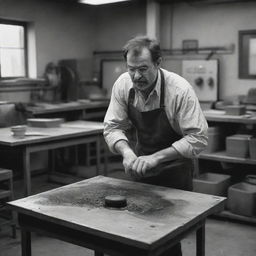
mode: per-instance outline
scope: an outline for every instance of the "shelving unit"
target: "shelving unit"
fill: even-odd
[[[18,78],[16,79],[8,79],[0,81],[0,92],[7,92],[26,91],[35,91],[46,90],[44,91],[50,90],[54,90],[58,87],[57,86],[53,86],[48,84],[47,80],[43,78],[34,79],[24,78]]]
[[[204,113],[207,120],[211,125],[218,126],[232,125],[232,133],[237,128],[241,126],[249,126],[252,130],[255,129],[256,123],[256,114],[248,114],[239,116],[227,115],[226,116],[225,111],[215,110],[205,110]],[[223,163],[237,164],[244,165],[255,165],[255,171],[256,169],[256,159],[237,157],[232,156],[228,155],[224,149],[220,151],[214,152],[208,153],[210,152],[202,152],[198,157],[198,169],[200,169],[200,160],[207,161],[213,161]],[[235,214],[227,210],[226,210],[217,215],[221,217],[256,224],[256,217],[249,217]],[[197,172],[200,173],[200,170]],[[224,131],[227,132],[229,131]]]

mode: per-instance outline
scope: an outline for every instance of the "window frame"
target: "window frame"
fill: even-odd
[[[0,74],[0,81],[2,80],[6,80],[20,78],[24,78],[28,77],[28,57],[27,40],[27,33],[28,23],[23,21],[19,21],[13,20],[4,19],[0,18],[0,24],[13,25],[22,26],[24,29],[24,62],[25,74],[24,76],[20,76],[4,77],[1,76],[1,71]],[[0,64],[1,66],[1,62]]]
[[[239,79],[256,79],[256,74],[250,74],[249,71],[249,66],[248,62],[250,57],[249,52],[249,46],[248,48],[251,39],[256,39],[256,30],[241,30],[243,31],[239,31],[239,73]]]

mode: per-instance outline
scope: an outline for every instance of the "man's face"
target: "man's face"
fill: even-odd
[[[151,88],[155,81],[157,76],[158,68],[158,64],[154,64],[152,61],[151,55],[150,51],[146,48],[143,48],[139,55],[134,54],[134,52],[130,50],[127,55],[127,68],[134,85],[134,89],[135,88],[143,92],[148,90]]]

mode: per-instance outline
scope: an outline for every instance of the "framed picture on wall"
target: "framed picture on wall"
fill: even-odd
[[[256,30],[247,30],[243,31],[239,31],[239,78],[242,79],[256,79]]]

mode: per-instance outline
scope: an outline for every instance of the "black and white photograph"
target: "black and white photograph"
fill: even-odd
[[[252,0],[0,0],[0,256],[256,256],[256,1]]]

